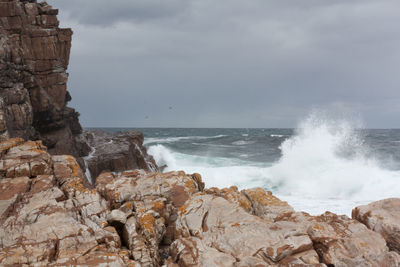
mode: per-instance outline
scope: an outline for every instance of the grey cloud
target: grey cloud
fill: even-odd
[[[396,116],[400,111],[400,78],[397,72],[400,67],[400,29],[400,2],[367,0],[345,1],[268,1],[262,0],[246,1],[234,0],[226,1],[204,0],[144,1],[54,0],[49,2],[60,9],[60,17],[63,26],[73,28],[74,34],[69,86],[73,99],[72,103],[82,114],[82,122],[87,126],[137,126],[260,127],[291,127],[313,107],[345,106],[359,111],[369,127],[400,127]]]
[[[128,21],[139,22],[156,19],[161,19],[175,16],[184,10],[190,1],[178,0],[129,0],[115,0],[111,1],[107,0],[98,0],[94,1],[88,0],[54,0],[48,2],[67,13],[72,18],[83,24],[102,26],[110,26],[116,23]]]

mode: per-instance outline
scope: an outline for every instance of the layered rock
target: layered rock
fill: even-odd
[[[79,113],[65,105],[71,99],[66,86],[68,75],[66,71],[68,66],[71,44],[72,29],[63,29],[58,27],[59,23],[57,19],[58,10],[53,8],[45,2],[39,3],[35,1],[8,0],[0,2],[0,70],[1,74],[0,83],[0,138],[21,137],[25,139],[41,139],[52,154],[70,154],[76,156],[83,156],[85,151],[81,151],[83,144],[74,138],[82,132],[78,119]]]
[[[357,220],[366,225],[370,229],[379,233],[384,237],[387,242],[389,248],[395,252],[400,253],[400,198],[393,198],[391,199],[387,199],[371,203],[372,204],[356,207],[352,212],[352,217]]]
[[[83,172],[74,157],[67,155],[51,156],[39,140],[24,142],[20,137],[0,142],[0,266],[24,265],[43,266],[198,266],[400,266],[400,256],[394,251],[389,251],[384,238],[361,223],[344,216],[327,213],[320,216],[311,216],[305,213],[297,213],[286,203],[260,188],[239,191],[236,187],[221,189],[213,188],[205,190],[200,174],[189,175],[182,172],[157,173],[137,169],[120,173],[104,172],[96,179],[95,188],[90,189],[85,186]]]
[[[214,195],[196,194],[180,209],[176,229],[178,238],[171,247],[172,260],[180,266],[206,266],[211,261],[217,267],[220,262],[224,262],[224,266],[326,266],[384,266],[400,266],[400,256],[396,253],[390,252],[384,239],[378,234],[368,229],[362,224],[345,216],[340,216],[330,213],[326,213],[320,216],[311,216],[305,213],[296,213],[285,209],[271,214],[274,219],[269,218],[263,219],[253,215],[255,210],[245,210],[241,205],[242,201],[233,201]],[[286,204],[276,198],[271,202],[271,195],[265,194],[255,203],[251,200],[252,206],[257,206],[263,210],[277,211]],[[260,189],[250,190],[259,194]],[[247,190],[236,194],[248,194]]]
[[[159,266],[163,261],[161,245],[172,243],[174,230],[171,230],[178,209],[192,193],[199,192],[204,186],[199,179],[181,172],[162,174],[135,170],[116,175],[112,173],[104,173],[97,180],[96,189],[89,189],[84,186],[84,175],[75,158],[68,155],[51,156],[39,140],[24,142],[20,137],[0,142],[0,266],[24,265],[47,266],[97,266],[101,264],[108,266]]]
[[[84,137],[86,141],[91,147],[91,151],[88,156],[84,158],[86,168],[88,169],[87,176],[92,177],[93,181],[101,172],[108,171],[116,172],[133,169],[142,169],[148,171],[157,171],[158,168],[152,156],[148,155],[146,150],[143,146],[144,137],[142,133],[138,131],[130,131],[113,134],[107,133],[103,131],[89,131],[84,133]]]

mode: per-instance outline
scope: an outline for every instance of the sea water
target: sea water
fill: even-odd
[[[314,215],[329,211],[339,214],[351,215],[351,211],[354,207],[377,200],[392,197],[400,197],[400,129],[361,129],[353,127],[352,123],[344,120],[331,120],[310,116],[295,129],[245,129],[171,128],[147,128],[137,129],[144,133],[145,139],[144,144],[159,166],[165,166],[164,171],[183,170],[188,173],[200,172],[207,187],[227,187],[235,185],[241,189],[261,187],[271,191],[280,198],[286,201],[298,211],[305,211]],[[109,128],[108,131],[129,130],[125,129]]]

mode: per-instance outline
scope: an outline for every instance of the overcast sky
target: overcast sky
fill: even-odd
[[[48,0],[53,7],[61,9],[59,17],[62,27],[71,27],[74,31],[68,85],[73,100],[70,104],[81,113],[80,122],[86,127],[116,126],[123,127],[294,127],[313,107],[361,117],[366,127],[381,127],[400,128],[400,0],[161,0]]]

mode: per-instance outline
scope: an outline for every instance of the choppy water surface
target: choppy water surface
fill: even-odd
[[[400,197],[400,129],[354,129],[351,124],[345,121],[329,121],[311,117],[300,124],[298,129],[207,129],[151,128],[137,129],[144,133],[146,146],[155,159],[159,166],[167,165],[165,171],[174,170],[183,170],[189,173],[197,172],[202,174],[207,187],[227,187],[235,184],[241,189],[259,186],[272,191],[276,195],[287,201],[297,210],[302,210],[316,215],[327,210],[337,213],[351,215],[351,209],[358,205],[389,197]],[[107,131],[128,130],[124,129],[108,128]]]

